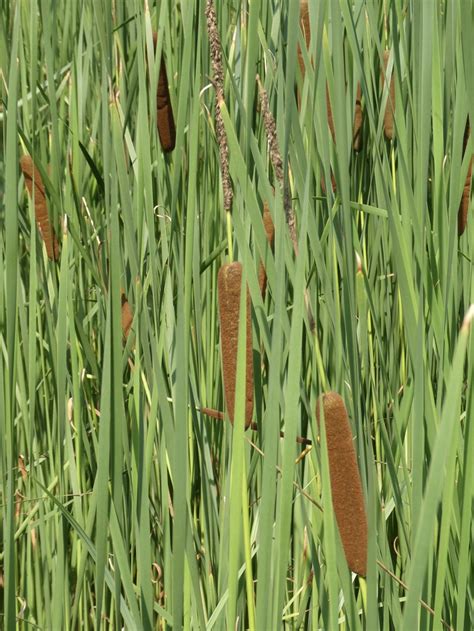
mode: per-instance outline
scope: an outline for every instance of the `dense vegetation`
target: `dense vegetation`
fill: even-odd
[[[204,0],[67,0],[8,0],[0,8],[0,502],[2,546],[0,552],[0,626],[5,629],[184,628],[191,629],[474,629],[474,430],[474,337],[469,334],[474,298],[474,220],[469,215],[472,141],[466,121],[474,119],[473,49],[474,19],[472,0],[326,0],[310,1],[308,23],[301,22],[299,1],[216,0],[214,31]],[[332,473],[337,434],[317,421],[316,403],[322,392],[338,391],[348,411],[367,520],[367,553],[358,575],[349,571],[340,534],[361,529],[360,510],[348,510],[344,530]],[[222,352],[234,344],[233,393],[224,396],[219,318],[218,271],[224,264],[239,261],[241,290],[230,294],[238,302]],[[266,202],[275,230],[272,248],[262,213]],[[362,128],[355,143],[353,124],[363,116]]]

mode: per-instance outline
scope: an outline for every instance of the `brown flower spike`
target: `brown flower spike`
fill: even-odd
[[[130,332],[131,327],[133,320],[133,313],[130,305],[123,289],[121,289],[121,322],[123,334],[124,338],[127,339]]]
[[[20,158],[20,166],[24,176],[26,188],[28,189],[29,194],[32,199],[34,190],[35,215],[40,234],[45,244],[48,258],[56,261],[59,257],[59,244],[49,218],[47,201],[43,182],[39,171],[30,156],[25,155]]]
[[[325,425],[332,499],[335,514],[348,566],[354,572],[362,576],[366,576],[367,564],[367,522],[362,487],[350,425],[345,405],[341,396],[335,392],[330,392],[319,397],[316,408],[317,420],[320,425],[323,407]]]
[[[362,147],[362,135],[363,113],[361,103],[361,87],[359,82],[357,85],[357,92],[355,106],[353,128],[353,147],[354,151],[359,152]],[[307,0],[300,0],[300,26],[304,35],[306,47],[309,47],[311,35],[308,4]],[[328,124],[333,141],[335,142],[335,129],[328,87],[326,84],[326,95],[327,117]],[[304,61],[300,45],[298,43],[298,61],[303,79],[305,75],[305,70]],[[300,106],[300,96],[298,92],[298,109]],[[335,190],[335,181],[333,184],[333,190]]]
[[[309,15],[308,4],[307,0],[301,0],[300,5],[300,26],[302,30],[305,40],[306,46],[308,49],[310,42],[310,28]],[[302,76],[304,77],[305,71],[304,61],[300,45],[298,43],[298,60]]]
[[[175,122],[170,97],[165,61],[162,52],[156,98],[157,110],[157,127],[161,145],[164,152],[170,152],[175,148],[176,136]],[[157,43],[157,32],[153,33],[153,39],[155,50]]]
[[[242,265],[239,261],[222,265],[218,273],[218,297],[222,362],[225,399],[228,414],[232,424],[234,420],[235,398],[237,359],[239,324],[240,298],[242,277]],[[251,425],[253,410],[253,370],[250,298],[247,290],[246,357],[246,383],[245,406],[245,430]]]
[[[262,217],[266,235],[270,248],[273,249],[274,235],[274,226],[268,204],[265,200],[264,205],[263,215]],[[267,281],[267,277],[265,267],[263,261],[260,261],[259,265],[258,276],[258,280],[261,293],[262,297],[265,297]]]

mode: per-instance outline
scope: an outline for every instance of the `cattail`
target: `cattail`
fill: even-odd
[[[219,149],[220,164],[224,201],[224,208],[226,212],[230,212],[232,208],[233,198],[233,191],[229,167],[229,149],[227,135],[221,111],[221,102],[224,102],[224,67],[222,59],[220,36],[217,24],[217,18],[212,0],[207,0],[205,12],[206,17],[211,59],[211,63],[213,71],[213,84],[215,88],[215,127],[216,137]]]
[[[310,26],[309,17],[308,4],[307,0],[301,0],[300,5],[300,26],[304,36],[307,49],[310,43]],[[302,76],[304,79],[305,71],[304,61],[300,45],[298,43],[298,60]]]
[[[267,93],[261,82],[259,75],[257,74],[256,79],[259,90],[259,96],[264,125],[267,137],[270,159],[275,173],[275,177],[281,188],[283,195],[283,203],[285,216],[294,250],[296,255],[298,254],[298,246],[296,230],[296,218],[291,203],[291,196],[288,181],[285,182],[282,155],[280,151],[277,134],[275,120],[270,109]]]
[[[333,173],[331,169],[331,183],[333,194],[336,190],[336,181]],[[321,183],[321,190],[323,194],[326,194],[326,187],[325,180],[324,176],[321,176],[320,185]]]
[[[18,468],[21,474],[23,481],[27,481],[27,470],[25,464],[24,456],[21,453],[18,458]]]
[[[321,407],[323,407],[326,435],[332,498],[334,510],[348,566],[354,572],[362,576],[366,576],[367,556],[367,520],[360,477],[346,408],[342,397],[334,392],[330,392],[318,398],[316,410],[318,425],[322,414]]]
[[[271,249],[273,249],[274,233],[274,226],[268,204],[265,200],[263,214],[262,218],[268,242]],[[265,267],[263,261],[260,261],[259,265],[258,276],[259,285],[262,297],[264,298],[265,296],[267,281],[267,277]]]
[[[309,47],[311,35],[308,4],[307,0],[300,0],[300,26],[305,38],[306,47]],[[327,119],[333,141],[335,141],[335,132],[332,111],[329,94],[328,86],[326,86]],[[305,68],[304,61],[300,45],[298,43],[298,60],[303,80],[305,75]],[[300,107],[300,96],[298,92],[298,107]]]
[[[161,145],[163,152],[170,152],[175,148],[176,134],[175,125],[168,85],[168,81],[165,62],[163,53],[161,57],[159,77],[156,96],[157,110],[157,127]],[[153,38],[155,49],[157,44],[157,34],[155,31]]]
[[[126,297],[124,290],[122,288],[121,293],[121,322],[123,334],[124,338],[127,339],[129,334],[133,319],[133,313],[130,305]]]
[[[225,399],[228,414],[233,425],[234,417],[237,359],[240,301],[242,274],[242,266],[240,261],[222,265],[218,274],[218,295],[220,326],[221,346],[224,385]],[[246,374],[245,415],[245,430],[251,425],[253,410],[253,370],[250,298],[248,291],[247,293]]]
[[[468,212],[470,201],[472,166],[472,155],[471,157],[465,182],[461,201],[458,213],[458,235],[461,236],[466,228]],[[470,133],[470,124],[469,117],[466,123],[463,141],[463,158],[468,144]]]
[[[359,82],[357,88],[353,128],[353,147],[356,152],[360,151],[362,147],[362,140],[361,131],[363,120],[363,116],[361,104],[361,87]],[[306,47],[309,47],[311,34],[310,27],[308,4],[307,0],[301,0],[300,5],[300,26],[305,38]],[[333,141],[335,142],[335,130],[332,110],[328,87],[326,84],[326,94],[327,116],[328,123]],[[298,61],[303,79],[305,75],[305,68],[304,61],[300,45],[298,43]],[[300,96],[298,92],[298,107],[300,107]]]
[[[44,187],[40,173],[30,156],[25,155],[20,158],[20,166],[24,176],[26,186],[31,197],[33,198],[33,187],[34,189],[35,217],[40,234],[45,244],[48,258],[52,260],[57,260],[59,256],[59,245],[53,228],[51,225],[48,213],[48,206]]]
[[[256,79],[259,90],[259,96],[264,125],[267,137],[270,159],[272,163],[276,179],[280,185],[283,195],[283,205],[287,224],[295,255],[298,256],[298,242],[296,230],[296,219],[292,204],[290,188],[288,180],[284,178],[283,163],[278,141],[275,120],[269,106],[268,96],[261,82],[259,75],[257,74]],[[308,318],[312,330],[314,330],[314,321],[308,296],[308,291],[306,287],[305,292],[305,301],[307,308]]]
[[[308,4],[307,0],[300,0],[300,26],[305,38],[306,47],[309,47],[311,35]],[[335,141],[335,132],[332,111],[329,94],[328,86],[326,86],[327,119],[333,141]],[[300,45],[298,43],[298,60],[303,80],[305,75],[305,70],[304,61]],[[298,107],[300,107],[300,96],[298,92]]]
[[[389,140],[393,140],[394,130],[395,97],[394,71],[392,71],[389,88],[389,93],[387,99],[386,107],[384,115],[384,131],[385,137]],[[383,54],[383,61],[382,84],[385,85],[387,69],[390,54],[390,50],[385,50]]]
[[[354,116],[353,131],[353,148],[355,152],[360,152],[362,148],[362,136],[363,114],[361,103],[362,94],[360,82],[358,82],[357,87]]]

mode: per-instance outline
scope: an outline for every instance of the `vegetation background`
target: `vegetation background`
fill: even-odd
[[[224,60],[224,101],[220,107],[228,139],[230,174],[234,195],[231,217],[225,217],[215,125],[215,107],[204,1],[6,0],[0,8],[0,157],[0,400],[1,624],[4,629],[155,628],[474,629],[473,514],[474,472],[474,337],[468,335],[474,297],[474,221],[458,236],[458,210],[472,152],[472,137],[462,153],[466,118],[474,119],[473,61],[474,21],[472,0],[321,0],[309,3],[312,38],[306,52],[297,1],[225,0],[215,3]],[[329,387],[343,395],[350,416],[368,515],[368,568],[365,580],[348,571],[333,514],[325,444],[317,442],[316,398]],[[204,416],[200,406],[224,410],[216,287],[218,268],[229,259],[241,260],[251,299],[256,431],[243,429],[245,354],[239,352],[236,424]],[[48,260],[18,163],[23,154],[31,154],[45,183],[51,221],[60,242],[60,260]],[[283,211],[283,192],[274,174],[257,94],[256,74],[267,91],[296,220],[299,255],[295,258]],[[162,51],[165,57],[176,127],[174,152],[163,154],[156,129],[156,91]],[[395,79],[394,139],[384,137],[384,115],[389,90],[381,80],[384,49],[390,50],[387,74]],[[364,115],[361,152],[352,151],[352,125],[358,81]],[[274,255],[268,246],[262,221],[263,201],[268,201],[276,229]],[[269,279],[263,301],[256,272],[263,258]],[[124,299],[134,317],[126,338],[122,323]],[[326,84],[332,105],[335,140],[327,123]],[[312,332],[303,297],[306,288],[317,327]],[[312,439],[313,448],[302,452],[297,435]],[[297,43],[303,49],[304,80],[297,62]]]

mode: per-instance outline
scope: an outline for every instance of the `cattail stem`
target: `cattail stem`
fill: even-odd
[[[226,226],[227,238],[227,242],[229,261],[232,262],[233,260],[233,249],[232,226],[232,218],[230,212],[226,212]]]
[[[211,408],[205,407],[201,407],[200,412],[208,416],[217,420],[224,420],[224,413],[220,411]],[[298,436],[296,439],[296,443],[304,445],[312,445],[312,441],[306,437],[302,437]],[[249,428],[255,431],[258,431],[258,425],[254,422],[250,422]],[[280,437],[284,438],[285,435],[283,431],[280,431]]]

